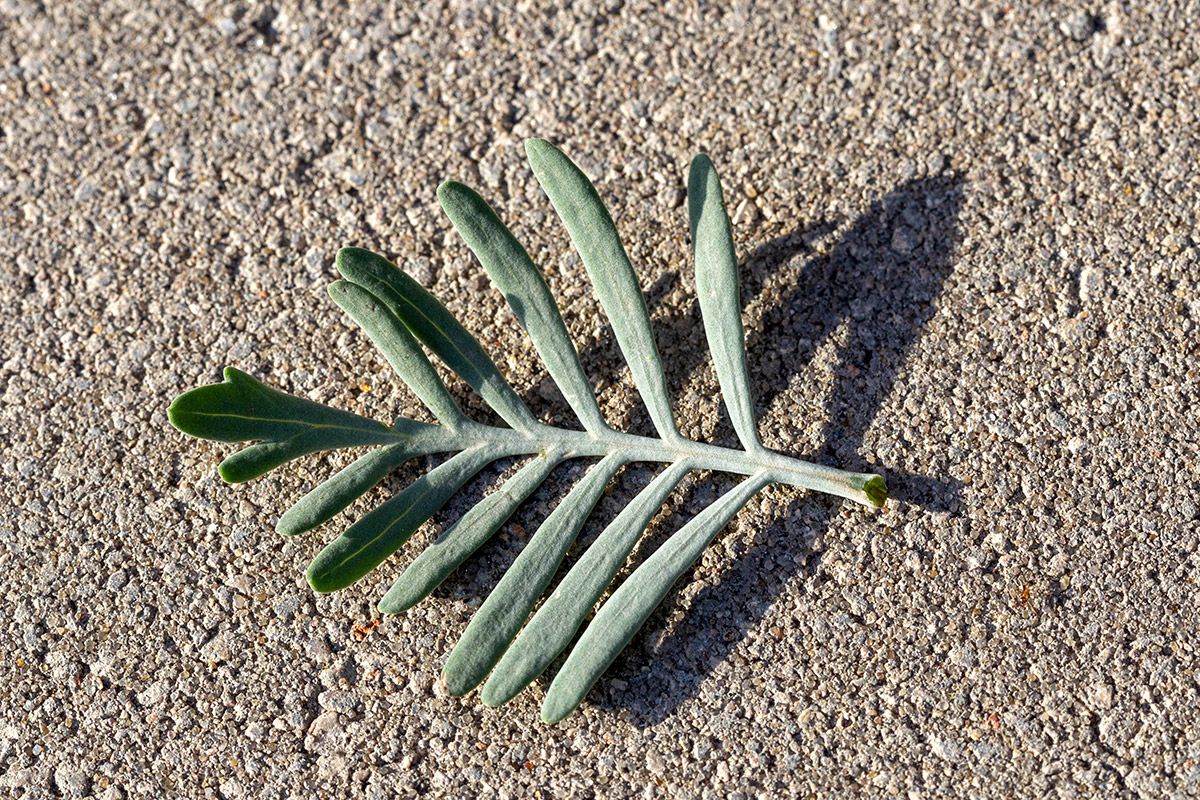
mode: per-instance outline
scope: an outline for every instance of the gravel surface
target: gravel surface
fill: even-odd
[[[0,0],[0,442],[0,565],[7,576],[0,632],[0,795],[13,798],[602,797],[1015,797],[1195,797],[1200,791],[1197,323],[1200,313],[1197,3],[1076,4],[595,2],[435,3],[422,10],[154,1],[101,4]],[[165,421],[170,398],[235,365],[289,391],[369,415],[429,417],[324,293],[337,247],[354,244],[385,252],[436,293],[478,335],[539,417],[566,423],[568,413],[508,312],[435,204],[440,179],[467,181],[495,203],[547,273],[611,423],[640,433],[652,430],[578,260],[522,158],[521,140],[532,135],[558,141],[598,183],[642,277],[686,435],[735,444],[705,351],[687,246],[684,174],[692,153],[708,151],[722,173],[744,262],[742,289],[760,432],[768,447],[842,466],[883,471],[894,496],[879,512],[784,487],[763,491],[716,541],[574,715],[550,729],[536,719],[546,680],[502,710],[448,697],[437,681],[443,660],[483,597],[575,474],[563,469],[455,579],[413,612],[375,623],[374,605],[403,565],[501,472],[493,468],[391,562],[349,590],[319,598],[304,583],[304,566],[342,522],[288,541],[272,532],[278,513],[348,456],[313,456],[240,488],[221,484],[214,467],[233,447],[184,438]],[[669,503],[641,556],[728,483],[693,480]],[[595,517],[607,520],[652,470],[625,471]],[[391,478],[375,501],[417,473]],[[454,394],[488,416],[457,382]]]

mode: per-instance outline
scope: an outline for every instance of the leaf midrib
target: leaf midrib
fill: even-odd
[[[194,416],[228,418],[258,422],[277,423],[302,426],[314,429],[323,429],[378,433],[394,438],[409,438],[411,434],[399,432],[375,420],[366,420],[370,425],[355,426],[315,423],[295,418],[273,418],[243,415],[225,412],[214,412],[186,411],[188,415]]]

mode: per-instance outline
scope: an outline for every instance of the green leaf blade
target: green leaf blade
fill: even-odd
[[[502,657],[481,691],[481,700],[493,708],[509,701],[541,674],[567,646],[605,590],[615,577],[654,516],[661,508],[667,497],[695,465],[686,458],[669,466],[636,496],[601,533],[553,591]]]
[[[327,288],[330,296],[365,332],[396,372],[441,423],[452,430],[457,428],[467,419],[450,395],[441,379],[411,333],[383,302],[362,287],[348,281],[336,281]]]
[[[510,305],[528,334],[556,384],[586,430],[594,433],[609,430],[597,405],[594,391],[583,370],[576,350],[544,278],[534,265],[527,252],[481,196],[463,184],[445,181],[438,189],[439,201],[454,225]]]
[[[411,608],[427,596],[496,532],[522,502],[540,486],[549,474],[565,457],[560,453],[542,453],[524,466],[498,490],[485,497],[415,559],[395,582],[378,605],[378,610],[385,614],[399,613]]]
[[[741,508],[772,479],[768,473],[761,473],[742,481],[681,528],[657,550],[609,597],[588,626],[550,686],[542,706],[542,719],[548,723],[556,723],[573,711],[586,696],[594,684],[641,627],[678,579]]]
[[[538,424],[479,343],[450,313],[443,305],[419,284],[383,257],[359,248],[342,248],[337,255],[337,268],[346,279],[360,286],[383,302],[411,332],[475,390],[502,419],[515,429],[525,431],[535,430]]]
[[[559,503],[534,534],[476,614],[447,660],[444,671],[450,693],[455,696],[466,694],[484,679],[516,635],[554,574],[610,479],[626,463],[622,456],[613,454],[596,463]]]
[[[563,152],[544,140],[530,138],[525,144],[527,155],[536,177],[568,231],[607,315],[656,430],[665,441],[681,441],[674,419],[661,361],[643,294],[611,217],[590,180]]]
[[[369,513],[349,528],[315,557],[307,572],[309,583],[318,592],[327,593],[349,586],[371,571],[404,544],[415,530],[441,508],[456,491],[488,463],[505,454],[492,447],[481,445],[458,454],[415,481],[404,490]]]
[[[168,410],[169,421],[180,431],[199,438],[225,442],[238,442],[258,440],[279,441],[317,429],[326,429],[368,444],[386,442],[390,430],[379,422],[279,391],[232,367],[224,370],[224,382],[196,388],[177,397]]]
[[[707,338],[726,406],[739,439],[748,451],[763,449],[757,433],[746,363],[736,255],[729,216],[726,210],[719,178],[711,160],[701,153],[692,160],[688,182],[689,221],[692,235],[697,292]]]

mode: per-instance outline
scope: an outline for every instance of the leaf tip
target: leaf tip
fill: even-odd
[[[399,613],[407,609],[398,607],[398,605],[394,601],[390,601],[387,595],[384,596],[376,606],[376,610],[381,614],[386,615],[391,615]]]
[[[541,709],[541,718],[543,722],[550,725],[554,725],[560,722],[574,710],[576,706],[567,704],[560,701],[557,703],[552,695],[547,695]]]
[[[496,708],[505,704],[511,700],[513,695],[497,688],[493,680],[489,680],[484,685],[480,692],[480,699],[483,704],[490,708]]]
[[[330,297],[336,301],[337,297],[335,293],[345,293],[348,287],[352,285],[349,281],[340,279],[333,282],[326,287],[326,290]]]
[[[468,671],[454,669],[448,660],[447,667],[443,672],[442,678],[445,682],[447,692],[454,697],[462,697],[469,693],[478,683],[478,681],[472,682],[471,678],[466,677]]]
[[[310,565],[306,572],[306,578],[311,588],[315,591],[321,594],[327,594],[341,587],[335,584],[330,578],[330,576],[323,566],[319,555]]]
[[[436,194],[440,202],[445,203],[447,198],[459,193],[463,190],[469,188],[460,182],[452,180],[445,180],[438,186]]]
[[[308,526],[302,527],[298,524],[286,513],[276,522],[275,529],[276,533],[285,536],[294,536],[309,530],[313,526]]]
[[[351,274],[355,271],[355,267],[366,261],[383,259],[382,257],[366,249],[354,247],[344,247],[338,250],[335,259],[335,265],[338,273],[352,281]]]
[[[232,484],[242,482],[246,480],[241,476],[239,471],[234,464],[230,464],[230,459],[227,458],[218,464],[217,471],[221,478],[227,483]]]
[[[546,159],[556,155],[565,157],[561,150],[547,140],[539,138],[525,139],[524,146],[527,157],[536,175],[542,170],[546,163]]]
[[[168,422],[176,429],[184,433],[188,433],[183,426],[187,424],[184,422],[185,414],[184,409],[179,402],[185,397],[185,393],[175,397],[167,410]]]

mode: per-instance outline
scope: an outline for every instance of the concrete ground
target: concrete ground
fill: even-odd
[[[1197,376],[1200,6],[1193,2],[1078,4],[589,2],[431,3],[418,10],[364,4],[74,3],[0,0],[0,493],[0,565],[5,575],[0,636],[0,795],[7,797],[843,797],[1195,797],[1200,791]],[[710,548],[572,717],[549,729],[536,716],[546,680],[501,710],[445,696],[438,671],[468,619],[573,474],[563,469],[474,560],[417,610],[375,624],[374,605],[406,561],[500,474],[494,468],[377,572],[350,589],[319,598],[302,578],[308,561],[346,522],[286,541],[272,531],[277,514],[348,455],[313,456],[240,488],[221,484],[214,465],[235,448],[189,439],[166,424],[170,399],[235,365],[289,391],[383,419],[426,414],[324,292],[337,248],[353,244],[385,252],[436,293],[478,335],[537,415],[566,424],[569,418],[529,345],[434,201],[446,177],[469,182],[494,202],[546,272],[612,424],[643,433],[651,428],[579,262],[523,159],[520,141],[533,135],[559,142],[598,183],[642,278],[686,434],[730,445],[737,442],[719,404],[695,300],[682,186],[689,157],[708,151],[722,173],[744,262],[742,293],[760,433],[769,447],[841,466],[882,470],[894,496],[879,512],[785,487],[760,493]],[[698,476],[668,504],[641,556],[730,481]],[[603,523],[652,472],[638,467],[621,475],[594,518]],[[375,503],[417,473],[407,469],[370,498]]]

